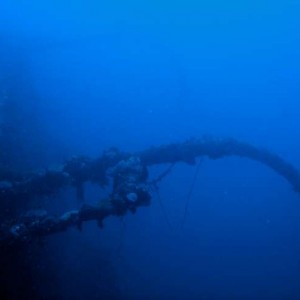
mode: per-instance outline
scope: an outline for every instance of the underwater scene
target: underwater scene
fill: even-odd
[[[7,300],[190,300],[300,300],[300,33],[300,0],[210,0],[111,1],[81,0],[66,1],[2,0],[0,4],[0,300]]]

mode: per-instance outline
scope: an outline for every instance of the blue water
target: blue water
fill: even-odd
[[[43,168],[60,163],[73,155],[87,155],[96,158],[105,149],[115,146],[125,151],[138,151],[151,146],[181,141],[206,134],[223,137],[232,137],[272,150],[300,168],[299,142],[300,92],[300,2],[296,0],[194,1],[70,1],[11,1],[0,2],[0,87],[14,86],[14,98],[20,110],[13,116],[11,136],[16,133],[16,147],[11,152],[11,167],[22,170]],[[171,225],[167,222],[156,195],[150,207],[140,209],[135,215],[128,215],[122,220],[110,218],[101,230],[93,223],[84,225],[83,231],[71,230],[49,238],[41,249],[34,249],[30,283],[42,299],[300,299],[300,198],[281,177],[258,163],[238,158],[229,158],[216,161],[204,160],[200,167],[195,187],[191,196],[186,221],[182,229],[181,223],[188,194],[196,168],[179,163],[160,184],[160,195]],[[72,191],[67,190],[42,204],[55,213],[77,208],[78,204]],[[109,191],[87,186],[88,201],[92,203],[104,197]],[[156,177],[166,166],[150,168],[151,176]],[[1,104],[7,100],[2,92]],[[5,120],[5,112],[1,111],[1,120]]]

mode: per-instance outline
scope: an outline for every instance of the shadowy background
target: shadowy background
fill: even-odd
[[[110,1],[104,4],[97,1],[12,1],[0,3],[0,120],[1,168],[17,171],[35,170],[62,163],[66,158],[79,154],[95,157],[108,147],[116,146],[123,150],[134,151],[153,145],[179,141],[207,134],[232,137],[271,149],[300,168],[299,144],[300,46],[300,5],[298,1],[148,1]],[[1,289],[8,299],[135,299],[299,299],[300,200],[287,183],[271,171],[256,163],[234,158],[217,161],[204,160],[191,198],[186,223],[181,227],[187,195],[196,169],[179,163],[161,185],[160,194],[172,226],[168,226],[155,196],[151,208],[141,209],[136,215],[105,222],[105,229],[100,231],[94,223],[84,226],[83,233],[73,230],[47,239],[44,245],[30,248],[20,255],[1,258]],[[45,207],[56,214],[77,207],[74,192],[67,190],[52,199],[41,199],[32,206]],[[88,201],[96,202],[107,193],[93,186],[88,186]],[[160,173],[166,166],[151,168],[152,177]],[[6,213],[2,203],[1,218],[5,221]]]

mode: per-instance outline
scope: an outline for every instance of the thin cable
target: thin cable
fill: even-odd
[[[120,226],[121,224],[120,230],[120,234],[118,244],[116,250],[117,257],[121,257],[122,256],[121,254],[124,244],[125,234],[126,228],[126,224],[124,220],[124,217],[120,217]]]
[[[181,229],[183,229],[184,226],[186,221],[188,210],[190,202],[194,189],[199,173],[201,165],[202,165],[203,159],[202,157],[201,159],[197,165],[192,182],[189,190],[187,196],[184,211],[184,213],[181,225]]]
[[[160,207],[161,210],[165,220],[171,230],[173,229],[173,227],[171,223],[165,207],[164,205],[159,191],[158,184],[165,176],[169,174],[175,165],[176,163],[174,162],[163,172],[155,179],[150,182],[149,185],[150,189],[156,193],[157,197]]]
[[[161,210],[163,214],[165,220],[171,230],[173,229],[173,227],[171,223],[168,215],[164,205],[162,201],[162,199],[160,195],[159,189],[158,189],[157,185],[155,185],[153,186],[155,193],[156,191],[156,193],[160,207]]]
[[[150,184],[155,185],[153,186],[157,186],[157,185],[165,176],[169,174],[175,165],[176,164],[175,162],[173,163],[163,172],[155,179],[150,182]]]

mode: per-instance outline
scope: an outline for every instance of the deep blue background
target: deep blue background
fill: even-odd
[[[1,57],[9,64],[20,56],[27,61],[27,70],[39,99],[34,105],[49,140],[45,164],[59,162],[75,154],[98,156],[106,147],[115,146],[125,150],[139,150],[152,145],[179,141],[204,134],[233,137],[270,149],[300,167],[299,143],[300,89],[300,2],[295,0],[275,1],[107,1],[11,1],[0,4],[0,27],[1,41],[4,45]],[[219,161],[203,161],[189,208],[187,221],[184,228],[180,229],[187,194],[196,169],[179,164],[161,184],[161,196],[172,224],[172,230],[168,226],[155,196],[152,206],[124,219],[125,225],[118,220],[109,220],[101,232],[93,224],[87,225],[83,233],[72,231],[62,236],[51,238],[46,253],[61,275],[61,292],[73,296],[96,298],[97,286],[102,285],[96,271],[101,265],[97,259],[97,251],[104,251],[113,265],[122,299],[300,299],[300,198],[282,178],[263,166],[246,160],[232,158]],[[61,206],[49,209],[65,210],[76,207],[77,203],[69,193],[60,195]],[[89,201],[97,201],[105,192],[89,187]],[[157,175],[163,167],[150,170]]]

